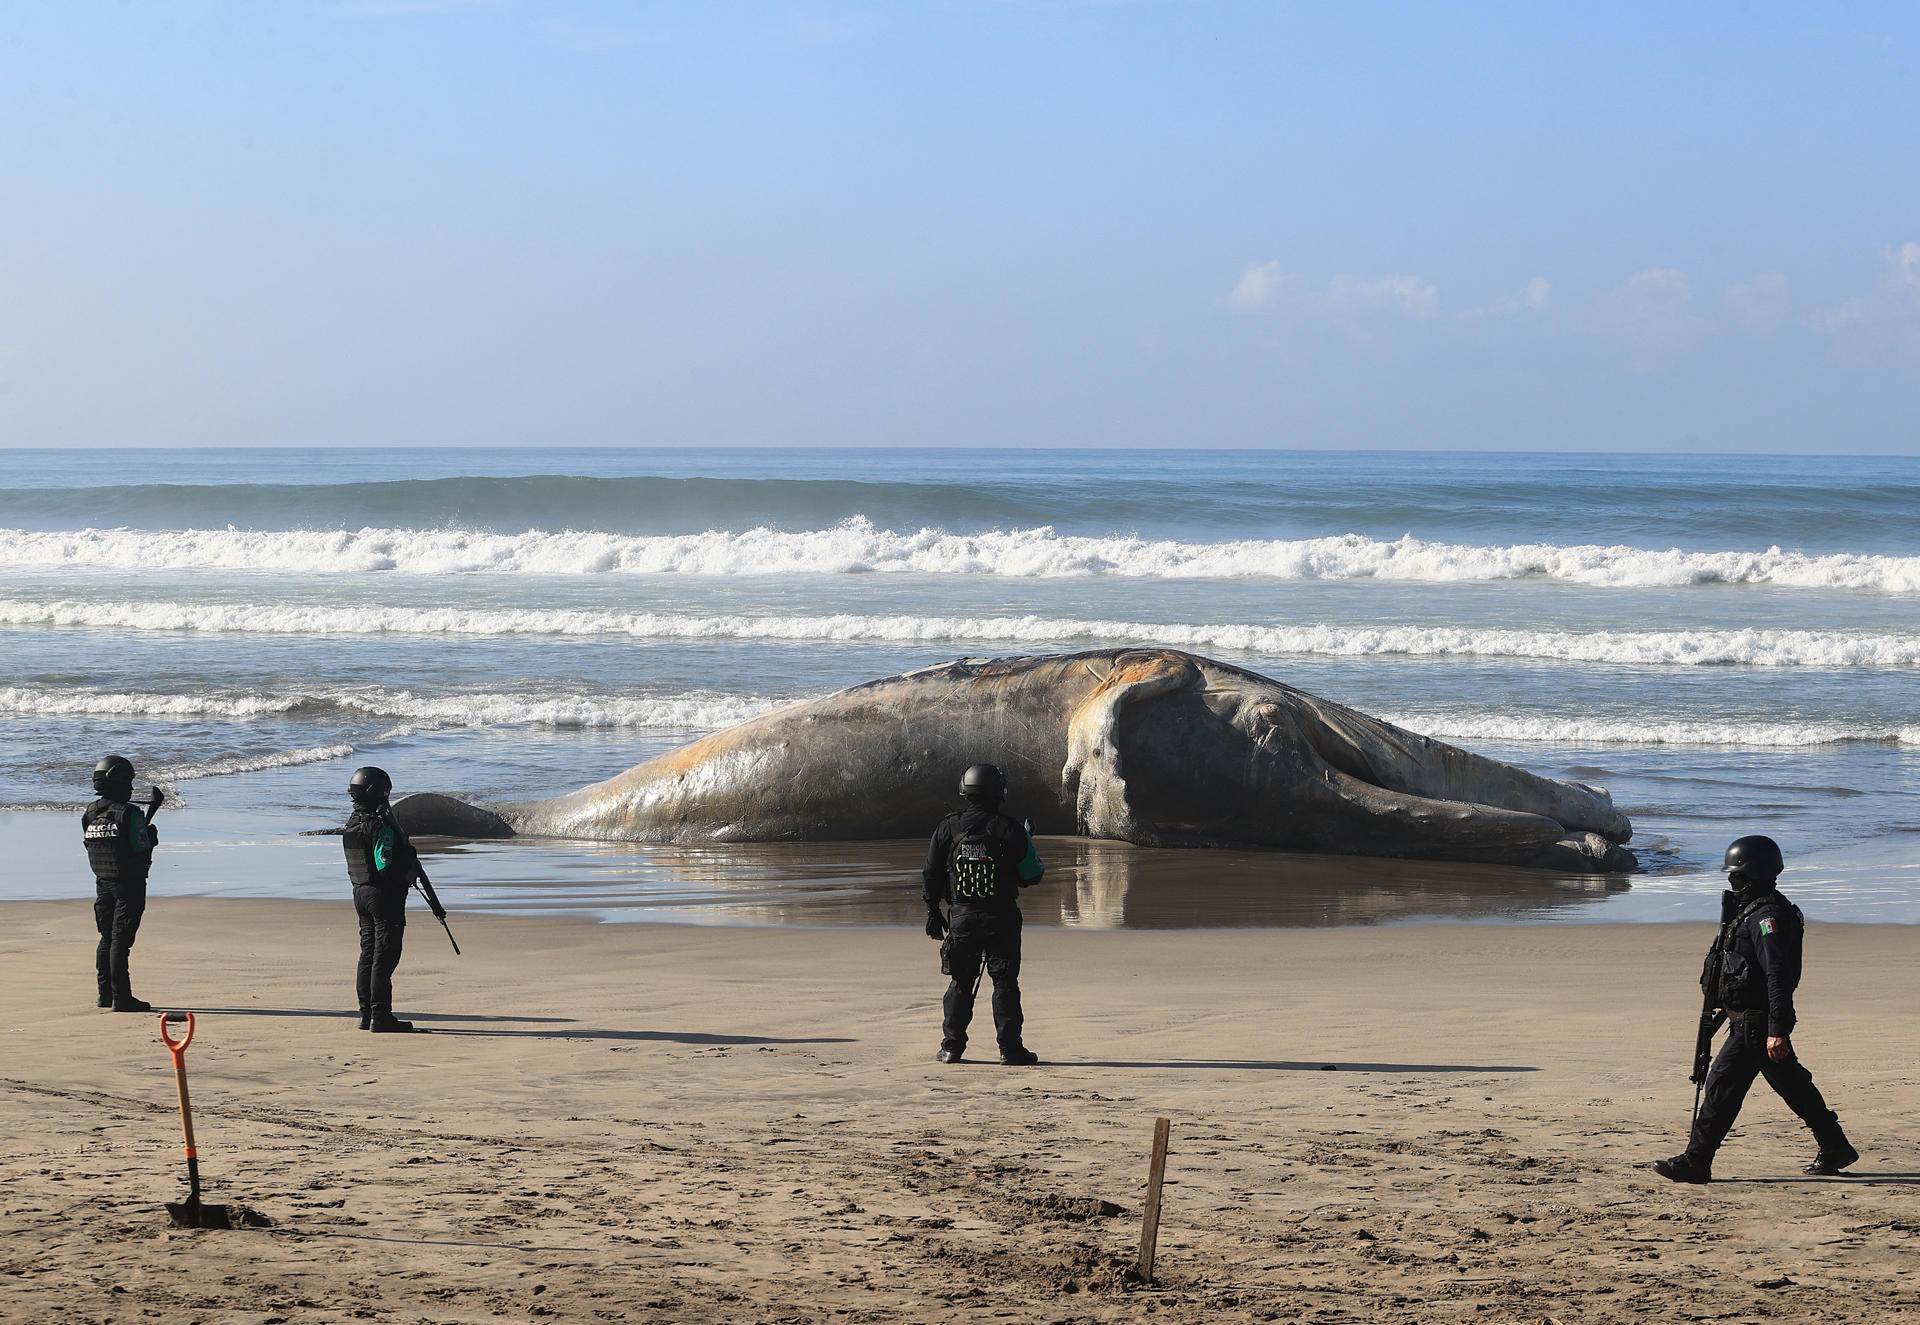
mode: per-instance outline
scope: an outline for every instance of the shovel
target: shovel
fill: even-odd
[[[194,1017],[189,1013],[163,1013],[159,1019],[160,1037],[173,1056],[182,1121],[190,1190],[186,1201],[165,1203],[174,1227],[231,1229],[234,1225],[232,1209],[227,1205],[204,1203],[201,1199],[201,1187],[191,1113],[184,1054],[193,1037]],[[183,1019],[187,1030],[182,1038],[175,1040],[169,1036],[169,1023]]]

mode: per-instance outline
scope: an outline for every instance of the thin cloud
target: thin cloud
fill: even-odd
[[[1911,301],[1920,302],[1920,242],[1910,241],[1893,250],[1888,250],[1885,255],[1889,270],[1889,277],[1895,289]]]
[[[638,28],[584,23],[575,19],[562,17],[547,20],[539,25],[540,34],[549,44],[566,49],[585,52],[611,50],[640,45],[662,45],[668,40],[662,32]]]
[[[1387,310],[1415,320],[1428,320],[1437,316],[1439,309],[1439,291],[1431,283],[1412,275],[1389,275],[1373,278],[1335,277],[1328,288],[1329,306],[1341,311]]]
[[[1883,268],[1878,289],[1817,311],[1808,323],[1815,332],[1832,338],[1836,355],[1862,365],[1880,362],[1890,355],[1920,364],[1920,242],[1909,241],[1882,251]]]
[[[1364,278],[1340,275],[1333,277],[1324,290],[1304,292],[1292,301],[1296,309],[1348,316],[1359,314],[1390,314],[1414,320],[1430,320],[1439,314],[1439,292],[1435,286],[1418,276],[1392,275]],[[1289,288],[1299,285],[1299,277],[1286,272],[1277,259],[1247,267],[1223,302],[1241,310],[1260,310],[1274,305]]]
[[[1242,309],[1257,309],[1267,306],[1277,295],[1288,279],[1277,259],[1247,268],[1227,298],[1229,303]]]
[[[1699,339],[1707,323],[1698,312],[1686,273],[1673,268],[1649,268],[1635,274],[1607,300],[1613,326],[1633,352],[1635,367],[1651,371],[1692,347]]]
[[[1778,272],[1765,272],[1736,284],[1725,290],[1724,301],[1734,320],[1752,331],[1766,333],[1779,329],[1786,321],[1788,284],[1786,277]]]
[[[1544,314],[1551,301],[1551,283],[1546,277],[1536,276],[1530,280],[1517,292],[1483,307],[1469,309],[1457,315],[1461,322],[1475,322],[1497,316],[1511,316],[1525,313]]]
[[[504,0],[351,0],[351,2],[332,4],[322,11],[337,17],[375,17],[449,15],[501,8]]]

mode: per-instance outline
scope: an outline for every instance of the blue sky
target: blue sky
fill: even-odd
[[[1905,4],[1307,5],[1114,0],[1104,3],[531,4],[409,0],[95,5],[81,1],[0,7],[0,445],[1119,445],[1920,452],[1920,7]]]

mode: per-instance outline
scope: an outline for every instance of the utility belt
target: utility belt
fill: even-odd
[[[376,879],[365,882],[352,882],[352,890],[356,893],[362,889],[370,889],[385,896],[404,896],[408,893],[410,885],[404,882],[386,882]]]
[[[960,900],[956,899],[951,902],[951,913],[956,916],[962,915],[973,916],[989,915],[1004,916],[1016,916],[1020,914],[1017,899],[1010,897],[1003,899]]]

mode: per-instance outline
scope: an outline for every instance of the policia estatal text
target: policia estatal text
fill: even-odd
[[[130,987],[129,956],[145,910],[148,879],[158,835],[140,806],[132,803],[134,765],[117,754],[100,760],[93,773],[93,787],[99,797],[81,814],[87,859],[96,880],[95,915],[99,939],[96,954],[98,1006],[120,1012],[147,1012],[151,1005],[135,997]],[[157,808],[162,796],[156,787],[151,808]]]
[[[1017,902],[1019,890],[1038,882],[1044,873],[1028,828],[999,810],[1006,793],[1006,779],[999,768],[983,764],[967,768],[959,788],[970,807],[943,820],[933,833],[923,871],[923,898],[927,907],[926,933],[942,941],[942,970],[951,976],[944,998],[943,1036],[937,1059],[953,1064],[963,1059],[982,965],[993,982],[992,1004],[1001,1063],[1012,1066],[1033,1065],[1039,1059],[1023,1045],[1023,1015],[1019,985],[1022,917]],[[940,912],[942,901],[951,901],[951,921]]]
[[[1734,1123],[1749,1088],[1760,1074],[1813,1132],[1819,1151],[1803,1171],[1815,1175],[1835,1175],[1859,1158],[1790,1041],[1797,1021],[1792,997],[1801,977],[1804,925],[1801,912],[1775,886],[1785,864],[1778,845],[1768,836],[1747,836],[1732,842],[1723,860],[1732,886],[1722,897],[1722,927],[1707,958],[1702,978],[1708,1018],[1723,1011],[1730,1026],[1729,1037],[1705,1076],[1701,1099],[1685,1152],[1654,1164],[1655,1171],[1675,1182],[1711,1182],[1713,1159]],[[1701,1029],[1711,1035],[1711,1020]]]
[[[413,1024],[393,1017],[392,977],[401,959],[408,890],[420,876],[419,856],[394,819],[389,800],[393,782],[383,770],[372,766],[356,769],[348,788],[354,807],[343,829],[342,839],[359,922],[360,952],[356,981],[361,1029],[384,1033],[412,1032]],[[436,918],[445,916],[436,899],[427,895]]]

